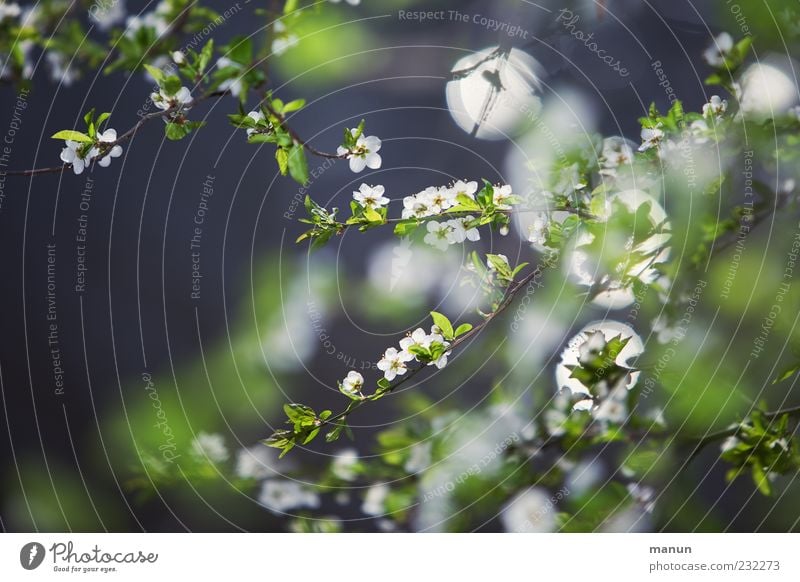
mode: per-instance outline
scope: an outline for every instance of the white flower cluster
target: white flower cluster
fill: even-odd
[[[442,251],[446,250],[450,245],[463,243],[465,240],[474,241],[480,240],[480,235],[478,229],[473,226],[468,226],[475,218],[470,215],[464,217],[452,219],[445,222],[429,221],[426,227],[428,231],[424,238],[424,242]]]
[[[281,479],[267,479],[263,484],[258,500],[267,509],[276,514],[281,514],[291,509],[302,508],[317,508],[320,504],[319,496],[299,482]]]
[[[215,433],[208,433],[201,431],[196,435],[191,444],[192,453],[199,458],[203,459],[207,459],[213,463],[218,463],[226,461],[230,455],[222,435]]]
[[[635,145],[624,137],[616,136],[604,138],[602,146],[602,156],[600,160],[600,174],[606,176],[615,176],[618,168],[631,165],[634,160],[634,149]]]
[[[438,327],[432,326],[430,333],[426,333],[424,329],[418,328],[399,342],[400,352],[392,346],[385,351],[383,359],[378,362],[378,368],[384,372],[384,377],[390,381],[406,372],[405,362],[417,360],[417,356],[409,350],[414,347],[430,348],[433,343],[440,343],[446,348],[450,345],[439,332]],[[437,360],[429,363],[442,370],[446,365],[450,351],[443,353]]]
[[[463,195],[473,200],[478,189],[478,183],[474,181],[467,182],[460,180],[449,186],[429,187],[419,193],[407,196],[403,200],[403,209],[401,215],[402,219],[423,218],[440,215],[458,204],[458,197]],[[432,221],[427,224],[427,233],[423,241],[441,250],[446,250],[449,245],[462,243],[466,240],[473,241],[481,240],[477,228],[468,226],[474,219],[473,215],[440,222]],[[511,195],[511,186],[496,186],[494,193],[494,203],[500,209],[511,209],[505,205]]]
[[[627,418],[627,399],[628,387],[631,383],[631,373],[622,376],[618,382],[611,387],[605,379],[595,384],[596,397],[591,394],[588,387],[581,386],[582,389],[572,388],[573,395],[586,396],[574,404],[573,411],[590,411],[596,421],[602,422],[621,423]],[[578,346],[578,362],[584,366],[592,364],[601,352],[606,348],[607,341],[603,331],[598,330],[588,335],[587,340]]]
[[[119,157],[122,153],[122,147],[119,145],[114,145],[110,148],[106,149],[108,144],[113,144],[117,139],[117,135],[116,130],[110,128],[98,134],[96,143],[87,148],[87,144],[70,140],[65,140],[65,148],[63,148],[60,155],[60,159],[64,162],[72,165],[72,169],[76,175],[80,175],[90,163],[94,159],[102,155],[97,163],[102,167],[108,167],[111,163],[112,158]]]
[[[349,161],[349,165],[352,172],[359,173],[367,167],[371,169],[379,169],[382,164],[382,157],[377,153],[381,147],[381,140],[375,136],[367,136],[362,135],[357,138],[355,147],[349,150],[343,146],[337,147],[337,155],[346,157]],[[351,129],[351,134],[354,136],[358,133],[358,129]]]
[[[102,31],[107,31],[113,26],[125,19],[127,13],[125,4],[125,0],[112,0],[114,1],[96,2],[89,8],[89,17]]]
[[[153,11],[143,15],[139,14],[134,15],[127,18],[126,23],[125,36],[133,39],[141,28],[151,28],[155,30],[157,37],[160,37],[168,31],[170,23],[167,18],[170,9],[168,1],[162,0]]]
[[[446,348],[450,345],[441,334],[439,329],[434,325],[429,334],[423,328],[418,328],[399,342],[400,349],[393,347],[387,348],[377,365],[378,369],[382,371],[385,379],[391,382],[397,377],[405,374],[408,370],[407,363],[418,360],[418,356],[411,351],[412,346],[428,349],[435,343],[439,343]],[[341,391],[347,395],[354,398],[362,396],[362,390],[364,383],[364,378],[360,373],[351,370],[340,384]],[[434,365],[441,370],[446,366],[450,352],[448,351],[427,365]]]
[[[271,47],[272,51],[275,56],[279,56],[285,53],[285,52],[299,43],[299,39],[297,35],[289,32],[285,24],[281,19],[277,19],[273,24],[273,28],[274,38]]]

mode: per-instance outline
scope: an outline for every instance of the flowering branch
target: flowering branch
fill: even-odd
[[[399,343],[404,352],[399,352],[394,348],[388,348],[378,367],[385,371],[385,377],[379,380],[375,392],[368,395],[362,393],[364,378],[352,370],[340,385],[340,391],[351,399],[347,407],[341,412],[334,414],[328,409],[318,415],[309,407],[299,404],[288,404],[284,406],[290,424],[295,425],[289,430],[278,430],[262,442],[267,445],[282,450],[281,456],[285,455],[299,442],[305,445],[313,440],[324,426],[333,426],[333,430],[325,436],[328,443],[338,439],[343,430],[349,430],[346,420],[350,414],[367,402],[377,400],[391,393],[414,377],[429,365],[444,366],[450,353],[475,336],[511,305],[518,292],[536,278],[540,277],[546,266],[540,265],[516,282],[512,277],[526,265],[522,264],[514,270],[496,272],[497,280],[506,287],[503,297],[490,313],[486,314],[483,321],[477,325],[463,324],[454,329],[447,317],[432,311],[434,323],[431,335],[426,335],[423,329],[418,329]],[[413,357],[420,363],[411,369],[406,368],[405,363]],[[394,382],[389,381],[402,373],[403,377]]]

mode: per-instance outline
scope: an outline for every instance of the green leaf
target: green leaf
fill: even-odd
[[[474,325],[466,323],[459,325],[456,329],[454,333],[454,337],[457,338],[472,330]]]
[[[395,226],[394,230],[394,234],[401,237],[410,235],[417,229],[421,222],[417,219],[413,218],[400,221]]]
[[[170,96],[174,95],[181,89],[182,85],[180,78],[174,75],[169,76],[164,78],[163,84],[163,88],[165,93]]]
[[[300,422],[306,419],[316,419],[316,415],[313,409],[307,406],[300,404],[293,403],[291,404],[285,404],[283,407],[284,411],[291,422]]]
[[[226,51],[226,56],[231,60],[242,65],[249,65],[252,60],[252,54],[253,50],[252,39],[240,36],[236,37],[225,47]]]
[[[796,363],[786,369],[777,377],[773,380],[773,384],[776,384],[785,380],[791,377],[797,373],[800,369],[800,363]]]
[[[365,207],[363,213],[368,222],[373,223],[383,223],[383,216],[377,212],[377,211],[370,207]]]
[[[288,172],[289,155],[286,150],[282,148],[277,148],[275,155],[281,174],[285,176]]]
[[[751,472],[753,481],[757,488],[764,496],[771,496],[771,486],[768,478],[764,470],[758,462],[756,462],[752,465]]]
[[[291,149],[288,155],[288,169],[290,174],[294,180],[303,185],[307,183],[309,179],[309,175],[306,155],[303,146],[299,144],[295,144]]]
[[[192,129],[191,125],[187,123],[179,123],[171,121],[165,125],[165,135],[170,140],[177,141],[182,139],[191,133]]]
[[[331,431],[326,434],[326,442],[333,442],[339,439],[343,430],[344,430],[347,425],[343,418],[341,419],[341,423],[336,425]]]
[[[286,0],[283,11],[284,14],[289,14],[297,9],[299,4],[299,0]]]
[[[486,256],[488,261],[494,268],[497,273],[502,277],[508,279],[512,279],[511,275],[512,271],[508,263],[502,258],[498,255],[492,254],[487,254]]]
[[[51,136],[52,139],[67,140],[84,143],[93,143],[93,139],[84,133],[72,130],[62,130]]]
[[[213,49],[214,43],[213,38],[206,43],[201,51],[197,61],[197,68],[199,76],[203,74],[213,54]]]
[[[320,430],[319,426],[310,432],[303,441],[302,444],[304,445],[309,443],[317,436],[320,431]]]
[[[286,114],[302,109],[305,105],[305,99],[296,99],[284,105],[283,109],[283,113]]]
[[[442,314],[438,312],[432,311],[431,316],[435,325],[440,329],[444,338],[448,340],[452,340],[454,336],[454,332],[453,327],[450,321],[447,317]]]
[[[105,112],[100,114],[95,123],[96,127],[99,128],[101,124],[111,116],[111,112]]]
[[[165,74],[162,70],[158,68],[148,64],[144,64],[143,66],[159,86],[162,86],[165,78]]]

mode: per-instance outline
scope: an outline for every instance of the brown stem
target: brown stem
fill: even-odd
[[[318,150],[312,146],[305,140],[299,136],[296,131],[287,124],[284,116],[276,111],[270,104],[268,99],[264,99],[262,103],[263,107],[272,115],[277,118],[281,126],[285,128],[295,143],[299,144],[311,153],[319,157],[334,159],[347,159],[347,154],[332,154]]]

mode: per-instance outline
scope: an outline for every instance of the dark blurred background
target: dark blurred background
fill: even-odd
[[[225,119],[237,105],[227,98],[198,106],[192,113],[209,124],[183,142],[165,142],[158,120],[145,126],[111,165],[76,176],[69,172],[32,178],[7,177],[0,221],[2,264],[0,358],[3,410],[0,516],[3,530],[282,530],[283,522],[233,487],[178,484],[144,497],[129,485],[141,464],[136,452],[163,441],[148,382],[152,382],[182,455],[196,431],[221,432],[232,446],[250,446],[281,421],[284,400],[309,399],[322,405],[339,402],[333,381],[346,375],[348,359],[373,360],[385,343],[423,320],[430,306],[413,295],[391,297],[368,285],[374,250],[393,238],[387,231],[346,238],[310,257],[304,245],[295,245],[302,209],[292,205],[299,186],[277,175],[271,149],[251,145]],[[364,0],[360,6],[330,5],[310,26],[326,30],[269,64],[270,84],[284,100],[305,97],[309,105],[292,119],[294,128],[320,150],[335,151],[343,128],[366,118],[367,134],[382,137],[384,166],[371,174],[353,175],[346,165],[311,157],[312,180],[308,190],[320,204],[344,206],[361,181],[383,184],[393,198],[456,178],[507,180],[505,159],[513,143],[473,139],[455,124],[446,106],[445,85],[454,62],[473,51],[507,42],[533,56],[546,72],[541,95],[579,94],[597,132],[625,135],[638,143],[638,118],[652,100],[665,109],[668,101],[649,65],[660,59],[686,109],[698,110],[708,97],[700,55],[715,34],[732,22],[724,2],[609,0],[604,7],[595,2],[440,1],[414,2]],[[56,165],[61,145],[48,137],[58,130],[76,127],[88,108],[112,111],[110,126],[121,132],[134,124],[152,86],[142,74],[87,75],[67,87],[51,81],[43,63],[38,63],[9,166],[16,169]],[[398,9],[452,9],[521,25],[528,38],[511,38],[474,24],[449,20],[420,23],[399,19]],[[554,21],[563,7],[581,15],[580,26],[627,66],[631,76],[622,79]],[[202,226],[200,298],[192,298],[191,238],[205,183],[214,185]],[[736,488],[718,501],[719,522],[739,531],[757,527],[762,518],[737,515]],[[216,41],[253,32],[255,2],[241,3],[241,10],[215,31]],[[86,214],[85,289],[76,292],[79,216]],[[16,90],[6,85],[0,93],[0,128],[8,127]],[[516,237],[483,242],[510,256],[525,252]],[[322,443],[317,453],[299,453],[291,463],[313,466],[332,449]],[[51,347],[59,349],[64,393],[55,386]],[[375,316],[382,305],[409,300],[395,318]],[[55,304],[58,342],[49,342],[48,307]],[[48,256],[55,256],[55,291],[48,300]],[[375,408],[388,423],[396,416],[390,399]],[[367,450],[375,427],[357,428],[360,446]],[[724,486],[719,479],[702,493],[708,505]],[[482,387],[479,379],[459,394],[466,401]],[[320,334],[330,336],[336,357],[328,353]],[[216,0],[208,3],[222,13],[230,4]],[[322,313],[323,330],[313,328],[317,311]],[[670,527],[695,527],[686,520]],[[129,14],[142,9],[128,1]]]

